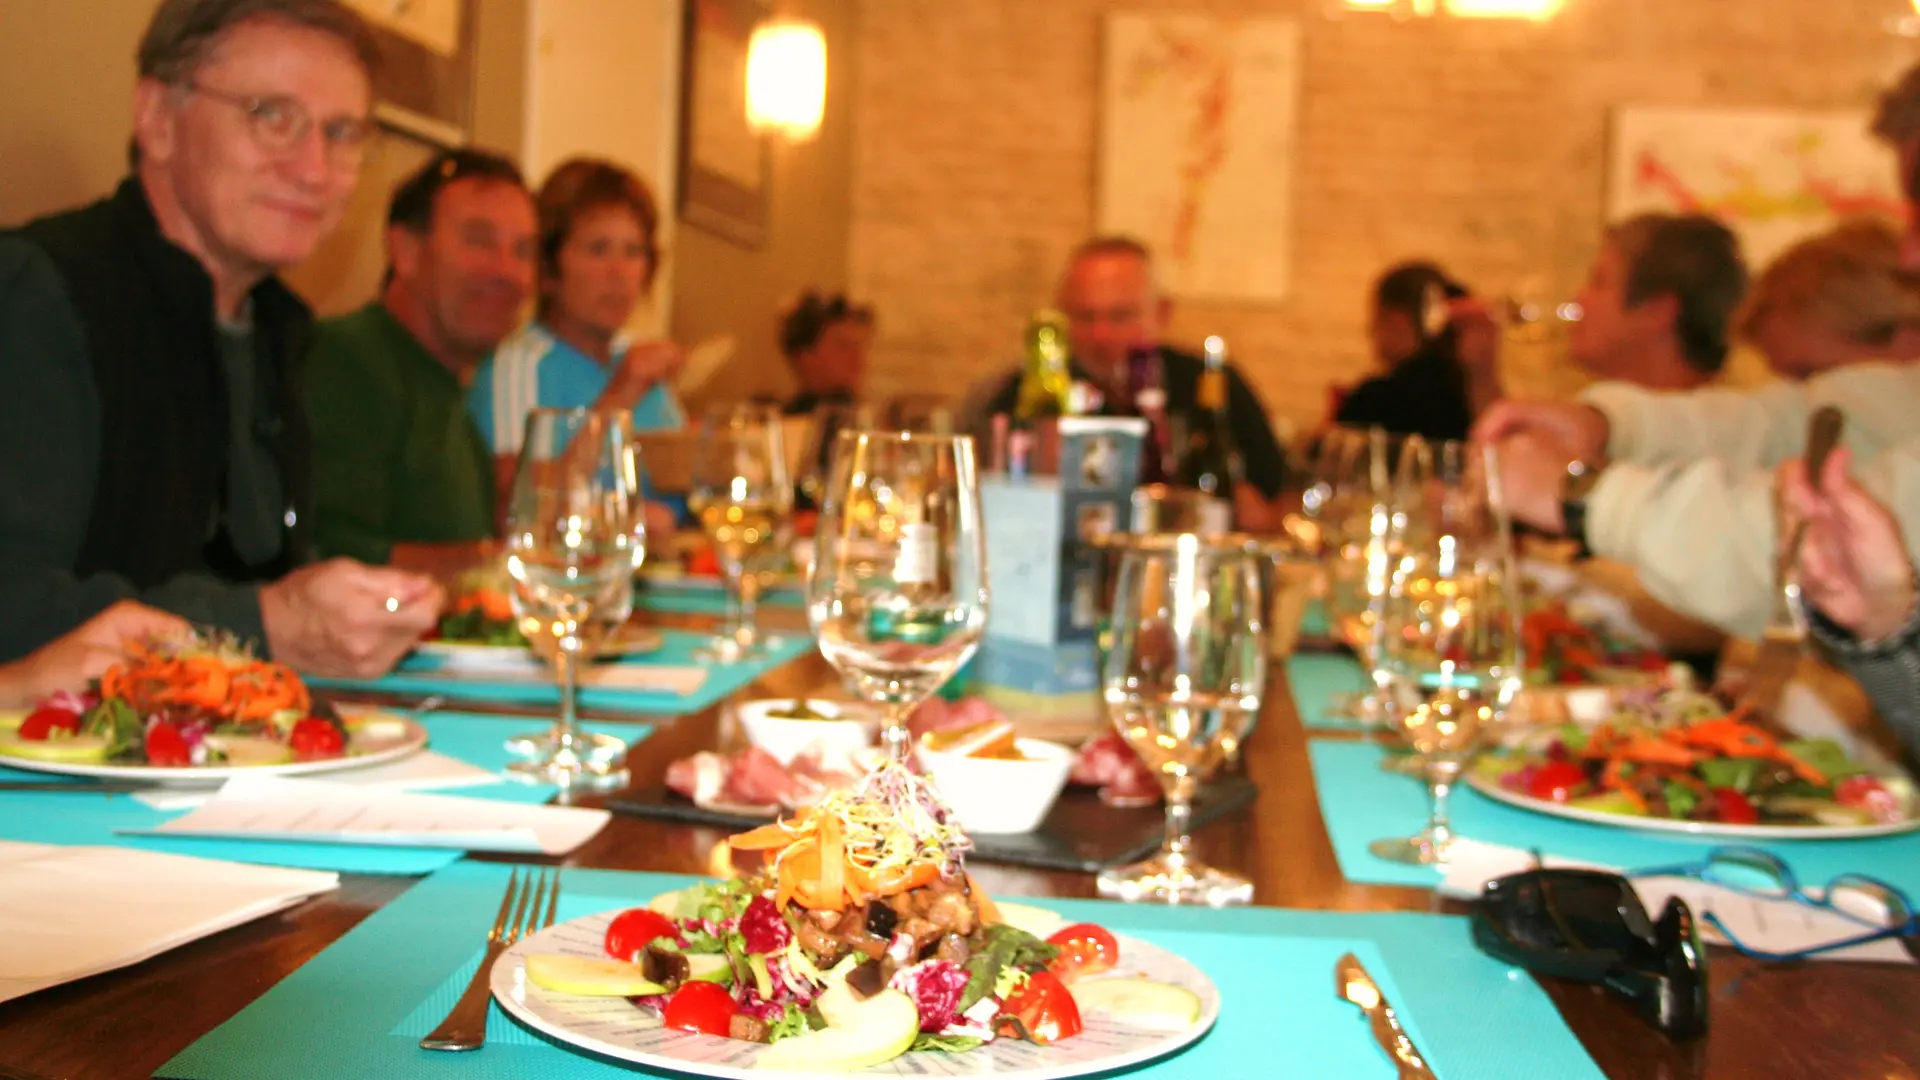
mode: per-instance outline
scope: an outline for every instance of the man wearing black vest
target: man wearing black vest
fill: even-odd
[[[361,19],[329,0],[162,0],[139,46],[131,175],[108,199],[0,234],[0,661],[21,656],[123,598],[134,598],[266,646],[277,659],[314,674],[365,675],[384,671],[437,619],[440,591],[426,578],[340,560],[306,566],[310,499],[308,435],[293,364],[312,317],[274,273],[307,257],[339,219],[356,181],[372,127],[370,75],[378,49]]]

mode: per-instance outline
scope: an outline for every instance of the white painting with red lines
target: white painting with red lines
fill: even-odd
[[[1854,216],[1876,215],[1900,222],[1905,215],[1893,150],[1870,135],[1867,112],[1724,108],[1631,107],[1615,111],[1609,156],[1608,219],[1612,221],[1644,211],[1704,212],[1726,223],[1740,238],[1748,264],[1757,270],[1794,242]]]
[[[1234,19],[1128,12],[1108,16],[1100,104],[1101,131],[1096,219],[1101,232],[1134,235],[1153,248],[1164,287],[1175,298],[1279,302],[1290,293],[1295,132],[1300,75],[1299,25],[1283,17]]]

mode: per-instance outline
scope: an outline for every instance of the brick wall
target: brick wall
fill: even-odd
[[[1216,14],[1291,14],[1303,23],[1302,103],[1297,136],[1295,295],[1282,306],[1182,305],[1170,336],[1184,342],[1223,333],[1274,412],[1299,425],[1318,420],[1329,383],[1350,381],[1365,370],[1365,289],[1381,267],[1406,256],[1437,257],[1479,291],[1511,291],[1537,279],[1545,294],[1566,295],[1583,276],[1602,222],[1607,113],[1618,104],[1865,107],[1879,84],[1920,56],[1920,46],[1882,28],[1907,0],[1571,0],[1551,24],[1448,19],[1398,23],[1372,12],[1329,18],[1319,0],[1193,0],[1159,9]],[[874,393],[958,389],[1016,354],[1019,330],[1028,311],[1048,301],[1063,254],[1093,227],[1101,13],[1141,5],[1105,0],[861,0],[850,266],[852,288],[877,304],[880,317],[871,382]],[[1508,350],[1508,385],[1519,392],[1562,393],[1579,383],[1550,340]]]

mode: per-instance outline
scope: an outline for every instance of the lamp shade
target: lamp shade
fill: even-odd
[[[749,122],[756,131],[776,131],[797,142],[809,139],[818,133],[823,118],[827,71],[826,42],[819,27],[807,21],[778,16],[763,22],[751,36],[747,68],[747,105]]]

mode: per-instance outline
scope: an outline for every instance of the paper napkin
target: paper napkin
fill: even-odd
[[[584,843],[611,819],[607,811],[587,808],[527,805],[443,795],[420,794],[313,780],[270,777],[243,777],[229,780],[207,804],[152,829],[121,830],[128,833],[305,842],[439,848],[527,854],[563,855]]]
[[[72,980],[136,963],[172,948],[277,911],[338,887],[338,874],[267,867],[118,847],[77,847],[0,841],[0,941],[0,1002]]]

